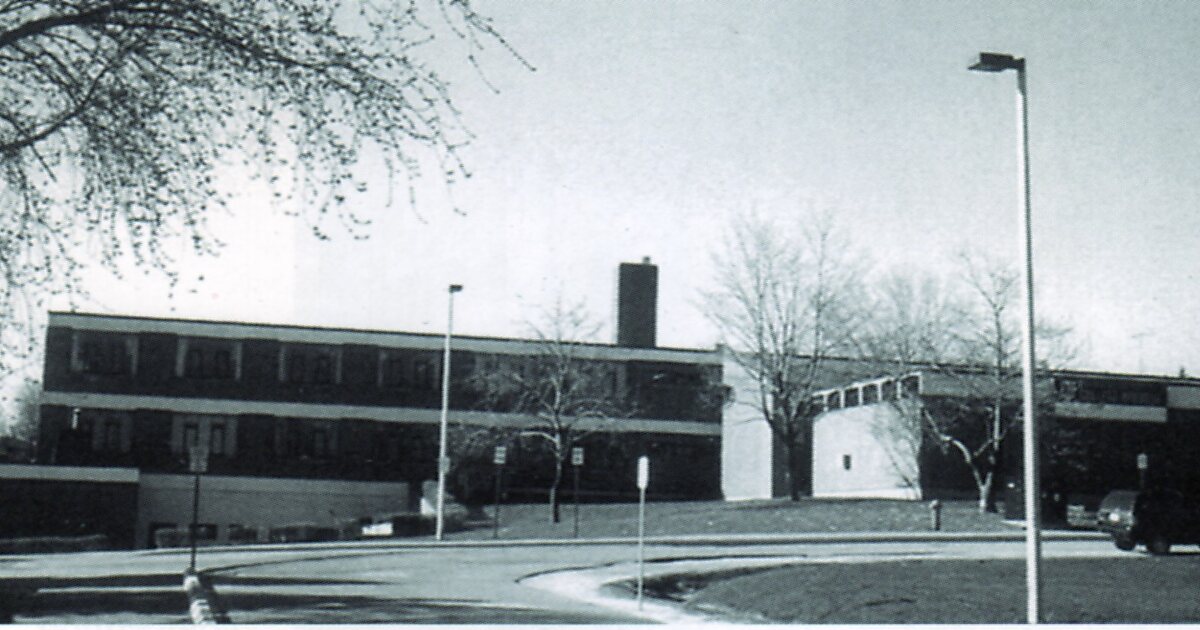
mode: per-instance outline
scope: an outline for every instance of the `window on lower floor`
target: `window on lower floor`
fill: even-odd
[[[103,445],[104,450],[114,452],[118,452],[122,451],[122,429],[121,422],[116,419],[109,419],[104,422]]]
[[[210,426],[210,434],[209,447],[211,455],[223,455],[225,450],[225,443],[226,439],[225,430],[225,426],[221,424],[214,424]]]
[[[199,440],[200,428],[198,424],[194,423],[190,423],[183,426],[183,437],[182,442],[184,450],[199,446],[200,442]]]

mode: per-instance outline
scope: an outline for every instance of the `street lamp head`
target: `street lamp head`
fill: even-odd
[[[450,284],[449,287],[449,293],[453,294],[459,292],[463,290],[463,286],[458,284]]]
[[[1025,69],[1025,58],[1017,58],[1011,55],[999,53],[980,52],[978,61],[969,67],[969,70],[985,72],[1000,72],[1011,69],[1020,71]]]

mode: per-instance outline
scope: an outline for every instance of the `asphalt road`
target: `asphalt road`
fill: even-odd
[[[603,585],[638,575],[636,546],[628,541],[601,544],[489,545],[478,546],[380,543],[260,548],[250,547],[201,550],[197,567],[211,576],[233,623],[648,623],[707,621],[666,602],[644,601],[640,607],[626,592]],[[186,602],[179,585],[188,561],[187,552],[160,550],[0,557],[0,577],[11,591],[16,584],[40,588],[36,596],[25,595],[13,621],[39,624],[164,623],[186,622]],[[984,558],[1021,557],[1024,551],[1021,541],[918,539],[884,542],[849,542],[833,538],[823,541],[714,544],[712,540],[685,544],[656,543],[646,546],[646,576],[719,570],[747,564],[776,565],[798,562],[868,562],[899,558]],[[1048,556],[1128,556],[1103,540],[1046,540],[1043,552]]]

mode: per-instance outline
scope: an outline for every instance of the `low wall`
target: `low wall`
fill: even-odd
[[[198,520],[202,526],[211,525],[215,538],[209,542],[224,543],[238,540],[237,532],[295,523],[308,523],[331,526],[376,514],[408,511],[411,506],[409,484],[402,482],[368,482],[258,477],[230,477],[201,475]],[[153,532],[159,528],[185,528],[191,523],[194,476],[188,475],[142,474],[137,511],[137,547],[153,547]]]

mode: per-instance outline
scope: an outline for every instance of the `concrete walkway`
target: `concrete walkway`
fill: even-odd
[[[423,622],[419,619],[390,617],[388,611],[426,609],[425,624],[439,621],[441,615],[476,610],[475,616],[455,616],[460,623],[496,623],[505,619],[528,620],[532,623],[635,623],[639,622],[700,623],[713,620],[713,616],[668,603],[645,600],[640,611],[630,595],[606,585],[637,577],[636,539],[462,542],[404,541],[393,540],[302,545],[274,545],[201,549],[198,563],[200,570],[212,577],[218,591],[231,604],[230,617],[236,623],[269,623],[312,622],[347,623],[328,608],[306,610],[314,602],[353,601],[376,611],[362,623]],[[991,533],[880,533],[657,537],[646,540],[647,575],[651,577],[681,573],[705,573],[749,566],[763,567],[802,562],[837,561],[874,561],[907,557],[1014,557],[1022,554],[1022,531]],[[0,583],[37,588],[58,588],[110,584],[179,585],[187,562],[187,550],[144,551],[0,557]],[[1103,555],[1118,553],[1104,537],[1092,532],[1047,532],[1047,556],[1067,554]],[[246,608],[240,615],[235,604],[274,596],[277,603],[269,615]],[[287,616],[289,604],[297,607],[292,618]]]

